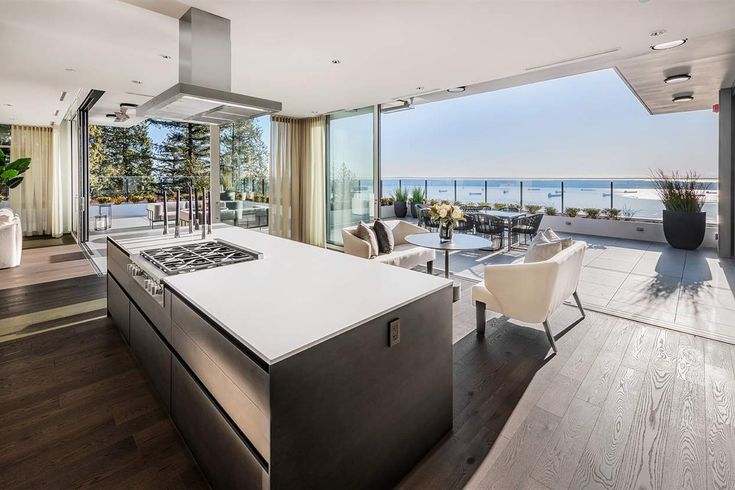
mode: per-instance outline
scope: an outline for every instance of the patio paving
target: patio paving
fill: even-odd
[[[590,308],[730,343],[735,343],[735,296],[732,291],[735,284],[735,263],[730,259],[720,259],[713,248],[690,251],[674,249],[666,244],[580,235],[566,235],[587,242],[589,246],[585,258],[578,291],[584,305]],[[459,252],[452,255],[450,265],[451,272],[462,278],[477,281],[483,280],[484,266],[488,264],[509,263],[523,256],[525,248],[515,248],[508,252]],[[444,265],[442,260],[438,268]]]

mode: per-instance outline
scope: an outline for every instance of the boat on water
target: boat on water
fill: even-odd
[[[541,189],[539,188],[530,188],[527,190],[532,191],[538,191]]]
[[[503,190],[503,194],[505,194],[509,193],[509,190],[505,189]]]
[[[719,192],[715,190],[705,190],[706,194],[715,194],[715,195]]]
[[[611,193],[604,193],[603,192],[602,197],[610,197],[611,195]]]
[[[636,190],[624,190],[623,193],[628,194],[634,194],[639,192]]]
[[[468,194],[472,196],[477,195],[482,195],[482,192],[471,192]]]
[[[439,189],[438,192],[441,193],[445,193],[449,190],[445,189]]]
[[[584,188],[580,189],[581,191],[586,192],[591,192],[596,190],[594,189],[587,188]]]
[[[553,192],[549,192],[548,194],[548,198],[557,197],[559,197],[563,194],[559,191],[555,191]]]

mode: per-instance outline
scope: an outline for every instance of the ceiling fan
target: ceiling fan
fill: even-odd
[[[106,118],[114,118],[114,122],[123,122],[127,121],[130,117],[127,113],[128,110],[137,107],[137,104],[127,103],[121,103],[119,111],[113,112],[115,113],[110,113],[106,114]]]

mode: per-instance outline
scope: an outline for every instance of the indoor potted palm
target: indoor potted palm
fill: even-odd
[[[24,177],[22,174],[28,170],[31,162],[31,158],[19,158],[12,162],[7,162],[5,153],[0,149],[0,188],[8,187],[10,189],[17,187],[22,182]]]
[[[407,210],[408,192],[400,188],[396,189],[393,195],[394,200],[393,204],[396,217],[400,218],[404,218],[407,214]]]
[[[689,250],[693,250],[699,247],[704,240],[706,225],[706,213],[702,211],[709,184],[701,182],[699,174],[692,171],[682,175],[675,171],[668,176],[663,170],[659,169],[652,172],[652,181],[665,208],[663,212],[663,231],[668,242],[672,247]]]

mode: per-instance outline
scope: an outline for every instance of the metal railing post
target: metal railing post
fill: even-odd
[[[611,181],[610,184],[610,208],[613,209],[614,207],[613,188],[613,181]]]
[[[522,210],[523,206],[523,181],[520,181],[520,207]]]
[[[457,182],[458,181],[454,180],[454,200],[456,203],[457,199]]]
[[[487,181],[486,179],[484,182],[484,200],[483,202],[487,203],[488,201],[487,186],[488,188]]]
[[[402,181],[400,178],[398,181],[399,186],[398,184],[399,191],[402,191]]]
[[[563,214],[564,210],[564,183],[565,182],[561,181],[561,211]]]
[[[424,183],[425,185],[424,199],[428,199],[428,181],[426,178]]]

